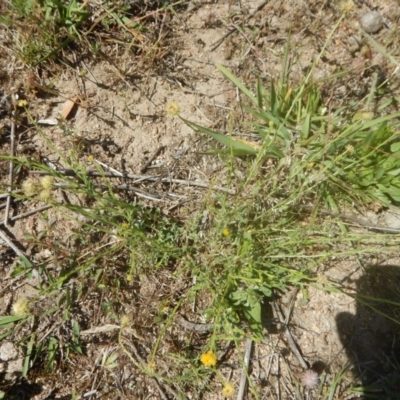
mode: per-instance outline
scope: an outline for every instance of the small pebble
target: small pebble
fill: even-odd
[[[368,33],[375,33],[379,31],[382,27],[383,25],[383,21],[381,16],[377,11],[373,11],[365,14],[361,17],[361,25],[364,30]]]
[[[348,39],[348,48],[351,54],[352,53],[356,53],[360,48],[361,39],[360,41],[359,39],[354,36],[350,36]]]
[[[14,346],[12,342],[3,342],[1,346],[0,347],[0,360],[3,361],[9,361],[14,359],[18,357],[18,352],[16,348]]]

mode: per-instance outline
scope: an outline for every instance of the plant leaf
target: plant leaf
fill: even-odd
[[[27,316],[21,315],[15,315],[11,316],[0,316],[0,326],[5,325],[7,325],[13,322],[15,322],[25,318]]]
[[[27,346],[26,354],[24,358],[23,368],[22,373],[22,377],[26,377],[29,370],[31,357],[35,340],[35,335],[32,335],[29,342]]]
[[[216,66],[233,84],[240,90],[257,106],[258,106],[258,100],[256,96],[249,90],[248,90],[242,82],[237,78],[227,69],[221,65],[217,64]]]
[[[201,126],[182,118],[183,121],[195,131],[200,131],[212,137],[219,142],[224,145],[232,149],[233,154],[237,156],[256,155],[258,151],[254,147],[250,145],[234,139],[228,136],[218,133],[207,128]]]
[[[262,338],[263,334],[263,330],[261,318],[261,305],[259,301],[253,301],[249,308],[244,308],[244,313],[249,324],[251,331],[255,334],[257,338]]]

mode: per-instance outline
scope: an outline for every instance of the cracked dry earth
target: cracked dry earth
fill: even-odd
[[[97,160],[121,173],[158,175],[178,179],[225,185],[228,172],[222,162],[198,153],[205,148],[192,130],[181,121],[165,116],[166,105],[173,101],[180,104],[181,116],[197,123],[223,131],[240,119],[239,95],[214,66],[221,63],[248,85],[253,85],[258,75],[264,82],[281,74],[286,41],[290,40],[293,82],[300,81],[320,52],[341,14],[340,5],[325,1],[288,1],[244,1],[188,2],[187,8],[174,14],[167,14],[163,32],[166,49],[154,69],[146,67],[146,60],[135,57],[115,46],[109,46],[106,58],[82,58],[75,68],[66,68],[55,77],[44,78],[42,84],[52,86],[56,94],[50,95],[26,83],[32,78],[7,46],[4,31],[1,66],[5,93],[10,92],[22,81],[21,90],[28,99],[31,118],[36,121],[57,118],[68,100],[80,96],[80,102],[62,126],[40,125],[43,135],[31,124],[19,129],[15,154],[47,159],[64,169],[63,158],[78,150],[79,162],[88,164]],[[372,313],[349,296],[311,288],[307,293],[288,293],[282,297],[283,314],[289,316],[289,328],[296,344],[308,364],[321,372],[329,384],[346,367],[346,377],[340,384],[345,387],[367,365],[364,381],[368,383],[391,373],[390,354],[399,354],[393,324]],[[361,16],[375,9],[383,17],[383,27],[372,36],[388,46],[394,43],[400,11],[396,1],[355,1],[355,8],[337,27],[315,72],[315,79],[326,77],[340,70],[348,70],[348,74],[329,89],[337,105],[368,92],[371,76],[368,72],[373,66],[389,77],[398,78],[397,68],[371,46],[367,55],[363,51],[364,41],[358,34]],[[262,399],[292,399],[295,392],[299,398],[320,398],[317,393],[292,387],[302,370],[298,360],[290,351],[282,323],[272,325],[263,342],[254,346],[250,377]],[[31,393],[23,397],[37,400],[70,398],[73,390],[90,398],[115,399],[115,381],[126,382],[133,379],[128,363],[121,365],[119,378],[96,382],[96,391],[91,394],[90,370],[110,339],[106,336],[92,341],[91,359],[74,359],[74,366],[63,373],[33,378],[20,387],[20,393]],[[321,287],[327,282],[344,282],[349,292],[385,295],[399,302],[396,286],[398,258],[377,255],[376,260],[368,260],[369,268],[361,268],[358,262],[345,259],[330,260],[319,268]],[[10,226],[10,233],[22,243],[25,232],[40,232],[46,223],[53,226],[53,238],[67,244],[75,223],[50,210],[46,222],[39,214],[27,217]],[[12,284],[10,273],[16,257],[6,244],[2,242],[0,278],[8,290],[1,290],[1,314],[6,315],[17,297],[30,295],[34,288]],[[3,342],[0,348],[1,367],[10,379],[22,368],[22,355],[11,342]],[[152,382],[137,377],[135,385],[122,388],[118,398],[139,399],[161,399]],[[152,308],[153,296],[163,276],[142,281],[139,291]],[[204,194],[201,189],[194,191],[181,184],[172,187],[177,195],[187,198],[195,204]],[[1,153],[9,154],[9,120],[2,118]],[[231,380],[238,385],[241,371],[239,367],[232,371]],[[176,217],[180,214],[179,199],[168,203],[171,209],[176,206]],[[7,183],[7,164],[2,164],[3,183]],[[388,226],[396,229],[397,213],[393,211],[394,216]],[[30,254],[38,260],[45,258],[47,254]],[[247,29],[239,32],[238,26],[243,20]],[[218,393],[203,398],[222,398]],[[217,46],[219,40],[231,30],[230,34]],[[391,315],[398,312],[389,306]],[[352,398],[349,394],[337,398]],[[176,287],[186,282],[175,282]],[[239,362],[233,355],[232,362]]]

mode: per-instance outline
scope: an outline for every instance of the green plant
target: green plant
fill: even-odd
[[[14,0],[10,2],[8,13],[2,17],[3,22],[11,28],[17,30],[17,51],[20,57],[29,65],[36,66],[53,57],[59,55],[59,51],[67,46],[74,41],[81,39],[80,28],[90,15],[89,11],[86,8],[86,3],[80,3],[76,0],[67,2],[60,0],[31,0],[27,2],[18,0]]]
[[[249,115],[250,132],[262,141],[250,142],[230,134],[226,135],[209,129],[182,118],[182,120],[196,131],[209,135],[228,148],[227,152],[235,156],[252,156],[265,160],[269,158],[280,160],[277,164],[275,174],[280,175],[284,163],[290,162],[291,167],[288,173],[291,178],[290,183],[295,183],[303,195],[310,192],[317,193],[322,198],[333,200],[342,192],[350,197],[367,195],[368,200],[377,200],[385,205],[400,201],[400,148],[397,141],[400,113],[374,117],[367,113],[356,113],[343,115],[343,109],[339,108],[330,115],[321,102],[321,90],[317,84],[300,85],[291,89],[286,82],[277,84],[272,82],[268,91],[258,79],[255,95],[224,67],[218,66],[220,70],[250,101],[250,106],[244,102],[241,106]]]
[[[28,207],[39,202],[50,207],[40,215],[40,229],[25,232],[23,241],[33,256],[31,261],[23,257],[13,266],[12,277],[22,279],[36,277],[39,282],[30,300],[36,309],[20,315],[0,316],[0,339],[11,339],[24,349],[23,376],[67,370],[67,365],[77,366],[76,359],[86,358],[88,330],[95,335],[106,332],[109,347],[95,360],[103,376],[114,376],[131,366],[134,376],[147,375],[128,382],[157,380],[164,389],[170,385],[170,398],[206,398],[208,393],[215,390],[227,396],[233,394],[235,381],[225,372],[232,367],[225,364],[224,351],[235,346],[235,364],[240,365],[244,338],[260,341],[266,337],[271,321],[271,302],[293,287],[301,289],[306,304],[309,284],[333,292],[343,289],[320,278],[321,273],[332,260],[347,262],[349,258],[398,250],[399,237],[378,237],[370,232],[361,234],[348,231],[339,218],[325,221],[319,213],[320,204],[344,208],[365,195],[386,204],[398,200],[400,147],[396,144],[397,114],[378,117],[362,111],[364,107],[346,104],[331,109],[325,106],[324,82],[311,82],[309,75],[294,87],[289,80],[287,53],[281,78],[267,83],[258,78],[254,92],[224,67],[217,67],[241,92],[244,119],[231,126],[227,134],[181,119],[195,130],[213,138],[221,145],[213,153],[225,161],[225,185],[234,188],[236,196],[215,194],[211,187],[199,204],[194,202],[185,203],[173,217],[168,207],[158,207],[128,193],[91,160],[89,167],[78,148],[61,151],[36,127],[51,153],[57,156],[67,174],[22,156],[12,159],[21,177],[45,175],[24,183],[14,197]],[[119,34],[114,43],[124,43],[126,33],[131,41],[125,51],[134,50],[145,27],[138,23],[153,14],[131,18],[128,3],[121,1],[105,2],[99,6],[101,13],[87,25],[92,4],[54,0],[11,1],[19,26],[20,53],[31,66],[60,55],[59,50],[74,42],[84,43],[96,27],[113,30]],[[335,375],[324,374],[318,389],[320,398],[332,399],[339,395],[346,368]],[[144,61],[162,56],[166,51],[161,39],[166,31],[165,18],[160,18],[164,27],[154,45],[137,46]],[[177,321],[180,314],[188,314],[188,319],[208,323],[206,329],[181,329]],[[263,398],[266,394],[248,379],[253,398]],[[103,56],[100,38],[89,45],[94,53]],[[142,282],[154,280],[150,296],[144,295]],[[297,388],[297,398],[308,396],[304,388]],[[162,10],[174,11],[173,4],[163,2]],[[72,134],[70,128],[59,126],[66,135]],[[179,110],[175,103],[169,113],[178,114]],[[146,41],[155,32],[147,30]]]

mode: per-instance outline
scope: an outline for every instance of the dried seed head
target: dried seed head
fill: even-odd
[[[234,395],[235,391],[234,385],[233,384],[229,382],[225,382],[222,391],[222,395],[225,397],[231,397]]]
[[[168,103],[166,107],[166,111],[167,115],[172,116],[178,116],[180,113],[180,108],[179,104],[175,102],[170,102],[172,103]]]
[[[43,189],[47,190],[51,190],[54,186],[54,178],[51,176],[44,176],[40,181],[40,185],[41,185]]]
[[[24,315],[29,314],[29,303],[27,299],[19,299],[13,304],[12,309],[12,311],[14,315]]]
[[[302,375],[301,380],[302,384],[308,389],[313,389],[317,387],[319,383],[319,380],[318,373],[311,369],[305,371]]]
[[[38,200],[45,202],[48,202],[50,199],[51,201],[52,193],[50,189],[42,189],[38,195]]]
[[[352,12],[355,8],[355,5],[353,1],[351,0],[346,0],[341,4],[341,8],[344,13],[348,13]]]
[[[40,190],[39,183],[35,178],[31,177],[28,177],[22,184],[22,189],[25,195],[31,197],[31,196],[35,196],[38,192]]]
[[[121,329],[123,329],[130,325],[132,321],[131,320],[130,316],[126,315],[123,315],[121,318],[120,325]]]

